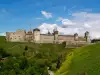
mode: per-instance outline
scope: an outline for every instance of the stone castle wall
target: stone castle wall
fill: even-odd
[[[59,35],[58,39],[59,41],[59,43],[61,43],[65,41],[65,40],[68,41],[66,40],[70,40],[74,41],[74,36],[72,35]]]
[[[73,44],[73,41],[75,45],[76,41],[83,41],[84,42],[85,41],[86,42],[85,38],[83,37],[78,36],[78,34],[72,35],[58,35],[58,31],[56,31],[52,34],[40,34],[40,30],[38,29],[34,29],[32,32],[31,30],[27,32],[24,30],[18,30],[15,32],[7,32],[6,35],[6,40],[12,42],[28,42],[43,43],[57,43],[55,42],[60,43],[61,43],[65,41],[69,43],[68,41],[71,41]],[[87,39],[89,40],[88,36]]]
[[[39,42],[40,40],[40,31],[35,31],[33,32],[34,42]]]
[[[15,42],[19,41],[20,42],[24,42],[25,32],[23,31],[18,31],[18,30],[15,32],[8,32],[6,33],[6,37],[7,41]]]
[[[54,41],[54,36],[53,35],[41,34],[40,37],[40,42],[43,43],[53,43]]]
[[[91,44],[86,42],[86,41],[66,41],[66,48],[75,48],[87,45],[87,44]]]

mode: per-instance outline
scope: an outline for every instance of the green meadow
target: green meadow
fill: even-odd
[[[60,64],[65,61],[65,56],[71,51],[73,50],[71,49],[66,49],[64,44],[37,44],[29,42],[22,42],[24,43],[18,42],[7,42],[5,41],[5,37],[0,37],[0,60],[1,58],[0,64],[1,68],[0,69],[0,75],[41,75],[39,74],[44,75],[48,75],[47,67],[48,68],[50,69],[48,70],[55,71],[53,72],[57,71],[58,67],[57,69],[57,64],[58,64],[62,65]],[[60,60],[60,63],[57,62]],[[57,58],[61,57],[60,58],[60,59]],[[4,59],[6,60],[1,60]]]
[[[75,49],[67,55],[66,59],[65,63],[64,61],[61,67],[55,74],[56,75],[100,75],[100,43],[95,43],[97,44],[94,44],[83,47]]]

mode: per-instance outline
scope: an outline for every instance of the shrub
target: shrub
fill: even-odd
[[[65,40],[62,44],[65,49],[66,46],[66,42]]]
[[[28,50],[28,46],[25,46],[25,49],[23,50],[27,51]]]
[[[28,67],[28,60],[25,58],[23,58],[20,64],[20,69],[22,69],[22,70]]]
[[[0,58],[2,58],[10,56],[10,54],[9,54],[2,48],[0,48]]]

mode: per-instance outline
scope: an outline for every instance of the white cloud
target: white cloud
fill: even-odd
[[[73,25],[76,24],[71,21],[72,20],[67,19],[63,19],[62,22],[63,25]]]
[[[2,32],[1,31],[0,36],[6,36],[6,33]]]
[[[60,21],[62,23],[62,27],[65,27],[63,28],[73,25],[75,25],[75,23],[68,19],[64,19],[61,17],[60,17],[55,21]]]
[[[42,14],[45,18],[49,19],[47,18],[52,18],[52,13],[50,13],[45,11],[41,11]]]
[[[68,19],[65,19],[61,17],[60,17],[55,21],[61,21],[63,25],[74,25],[75,23]]]
[[[46,34],[48,31],[49,30],[52,34],[55,27],[57,27],[57,30],[60,32],[58,33],[67,34],[71,34],[72,35],[77,32],[80,32],[81,28],[63,28],[63,27],[56,24],[52,24],[44,23],[42,24],[38,27],[41,31],[42,34]]]
[[[60,17],[55,21],[62,21],[63,19],[64,18]]]
[[[86,28],[91,28],[91,26],[89,24],[85,23],[84,26]]]
[[[45,23],[41,24],[38,28],[42,31],[40,32],[44,34],[48,32],[48,30],[52,33],[53,33],[53,29],[56,27],[58,27],[58,25],[56,24],[52,24]]]
[[[73,34],[77,32],[79,35],[84,35],[85,31],[89,31],[91,36],[91,38],[100,38],[100,13],[95,13],[81,12],[75,12],[77,13],[72,13],[72,18],[71,19],[59,17],[56,21],[60,21],[62,24],[63,25],[53,24],[44,23],[39,26],[40,30],[41,28],[42,33],[47,33],[47,29],[49,29],[52,33],[52,31],[54,28],[56,26],[59,32],[65,34]],[[63,27],[64,26],[66,27]]]
[[[79,27],[80,25],[79,24],[80,22],[81,26],[84,26],[86,28],[83,30],[88,30],[91,34],[91,38],[100,38],[100,32],[99,34],[100,30],[100,13],[95,13],[81,12],[76,12],[78,13],[74,13],[71,15],[75,18],[72,20],[76,20],[74,21],[76,22]]]

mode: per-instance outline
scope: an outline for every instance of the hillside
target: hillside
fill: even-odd
[[[61,64],[65,59],[65,55],[69,53],[69,52],[73,50],[71,49],[66,49],[63,44],[37,44],[26,42],[27,43],[23,42],[25,43],[17,42],[6,42],[4,39],[4,37],[0,37],[0,65],[3,68],[0,68],[0,75],[27,75],[25,74],[30,75],[48,75],[47,72],[47,68],[48,66],[51,71],[55,71],[57,70],[56,65],[57,67],[58,57],[62,56],[61,57],[60,62]],[[2,58],[7,60],[1,60]]]
[[[17,55],[23,54],[25,47],[26,46],[28,46],[28,52],[35,52],[42,51],[40,52],[45,51],[47,52],[48,51],[54,51],[52,52],[56,51],[54,52],[59,52],[59,53],[63,51],[67,51],[66,50],[63,45],[55,44],[37,44],[26,42],[7,42],[5,41],[5,37],[4,36],[0,36],[0,48],[6,49],[5,50],[9,53],[10,53],[14,55],[15,54],[19,54]]]
[[[74,52],[69,53],[67,56],[66,61],[62,64],[61,68],[57,71],[55,75],[100,75],[100,43],[95,44],[84,47],[78,48],[74,50],[72,51]]]

